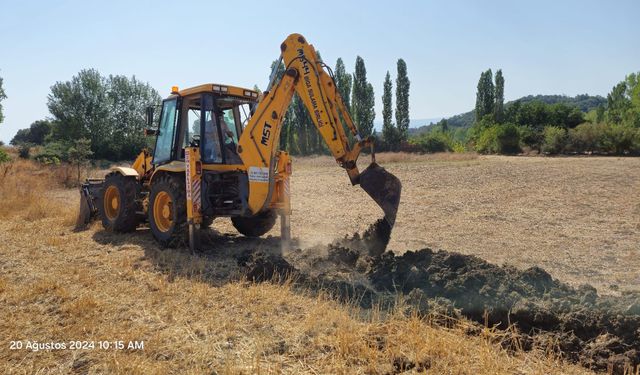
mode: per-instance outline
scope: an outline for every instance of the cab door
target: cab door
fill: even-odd
[[[171,98],[163,101],[163,103],[154,152],[153,163],[155,165],[164,163],[172,160],[173,156],[175,134],[178,117],[178,98]]]

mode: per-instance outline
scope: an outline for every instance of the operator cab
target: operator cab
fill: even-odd
[[[237,151],[238,140],[251,114],[251,110],[258,101],[258,92],[251,90],[214,84],[207,84],[179,91],[176,86],[172,90],[172,95],[163,101],[153,158],[153,164],[158,165],[173,161],[184,161],[185,148],[191,146],[200,147],[202,163],[207,164],[224,164],[237,165],[242,163]]]
[[[239,216],[248,213],[248,178],[237,148],[238,141],[251,115],[251,111],[258,102],[258,92],[251,90],[215,84],[207,84],[184,90],[172,89],[172,95],[163,101],[158,128],[153,159],[152,163],[156,166],[172,162],[180,163],[185,161],[185,148],[190,147],[198,147],[200,151],[200,160],[202,164],[202,202],[201,211],[204,218],[213,218],[223,216]]]

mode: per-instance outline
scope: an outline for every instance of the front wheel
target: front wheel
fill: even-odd
[[[135,178],[130,177],[126,177],[118,173],[112,173],[106,177],[100,193],[98,208],[99,214],[104,228],[110,231],[119,232],[130,232],[136,229],[139,221],[136,213],[138,204],[136,200],[139,192],[139,186]]]
[[[179,175],[174,176],[165,174],[152,183],[149,200],[148,219],[151,230],[154,237],[162,246],[169,247],[174,247],[187,242],[187,233],[186,194],[184,177]]]
[[[275,224],[277,217],[275,210],[269,210],[250,217],[244,217],[240,216],[231,218],[232,223],[237,230],[242,234],[248,237],[260,237],[272,229]]]

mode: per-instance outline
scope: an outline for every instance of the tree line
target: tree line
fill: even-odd
[[[483,153],[511,154],[531,151],[548,154],[569,153],[593,153],[623,155],[640,155],[640,73],[632,73],[614,87],[607,96],[606,102],[599,97],[590,97],[585,95],[574,98],[573,103],[551,103],[554,98],[549,96],[527,97],[508,105],[504,105],[504,77],[501,70],[497,71],[494,79],[491,69],[481,73],[477,84],[476,101],[472,126],[450,128],[447,120],[442,120],[428,132],[412,138],[411,143],[416,150],[429,152],[446,151],[475,151]]]

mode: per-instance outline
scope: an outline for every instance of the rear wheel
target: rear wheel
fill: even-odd
[[[139,221],[136,213],[138,204],[136,200],[139,192],[139,186],[135,178],[131,177],[126,177],[118,173],[114,173],[106,176],[100,195],[98,207],[99,213],[102,220],[103,227],[108,230],[116,232],[127,232],[134,231],[137,227]]]
[[[162,246],[171,247],[177,246],[187,241],[187,220],[186,209],[185,184],[184,177],[179,175],[174,176],[167,174],[158,177],[158,180],[153,182],[151,187],[149,200],[148,219],[151,230],[154,237]]]
[[[277,217],[277,213],[273,210],[269,210],[252,217],[232,217],[231,220],[235,228],[242,234],[248,237],[258,237],[263,235],[274,227]]]

